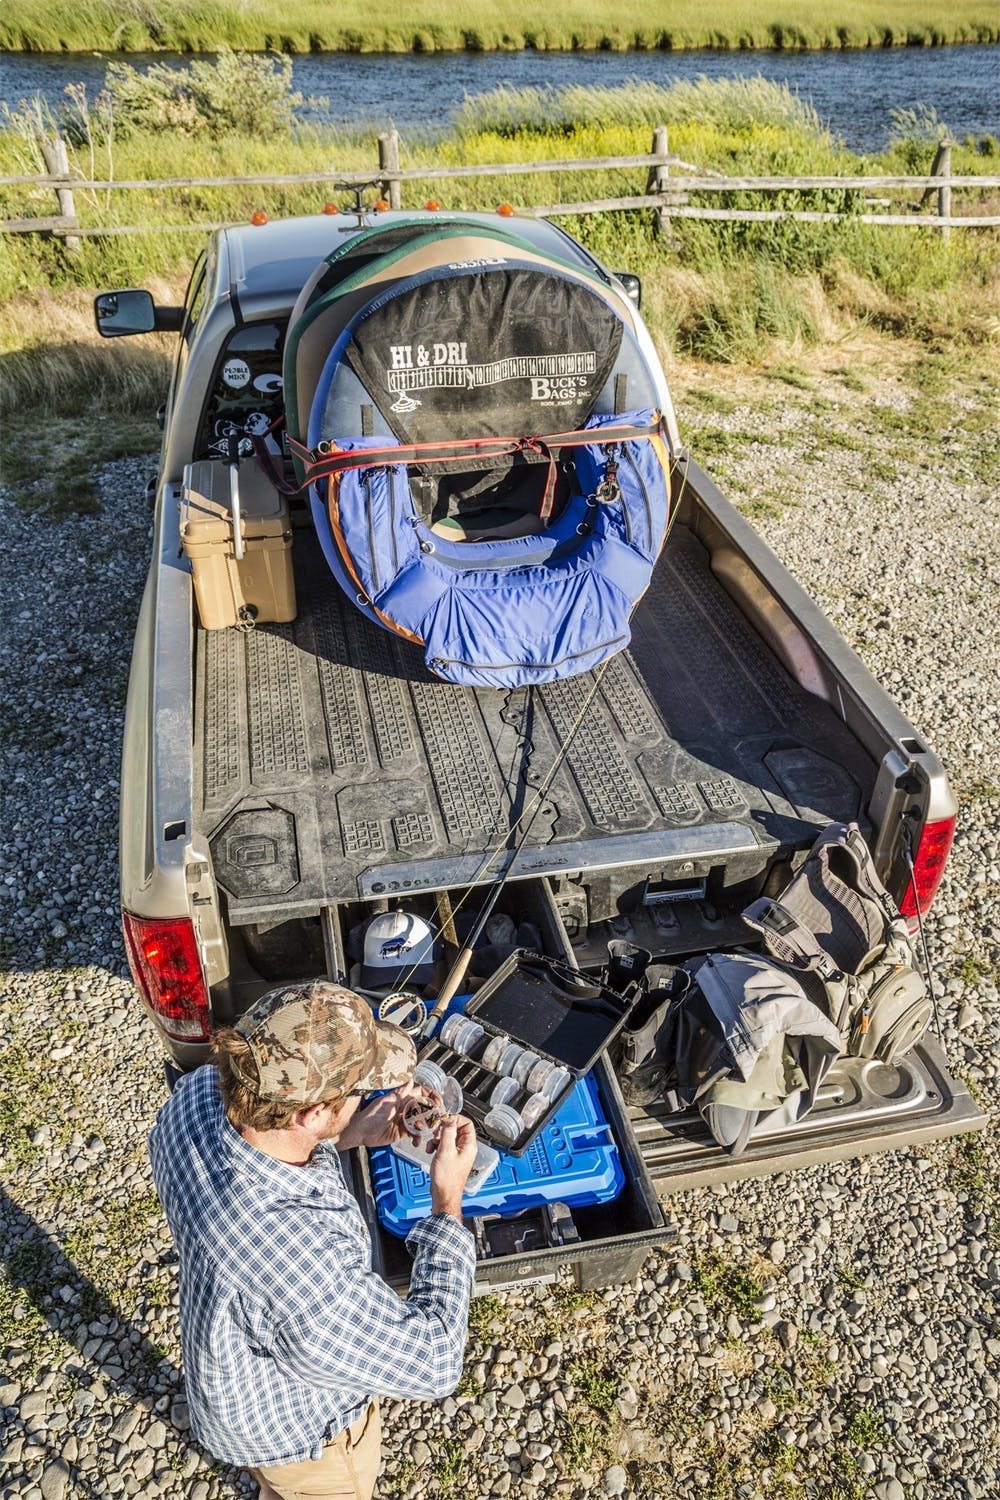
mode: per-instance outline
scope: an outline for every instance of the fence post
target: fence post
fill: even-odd
[[[932,175],[942,178],[942,183],[937,192],[937,210],[939,218],[946,220],[950,219],[952,211],[951,164],[951,150],[953,142],[947,137],[939,141],[932,169]],[[946,221],[941,228],[942,237],[945,242],[950,241],[950,226]]]
[[[55,188],[58,201],[60,215],[69,221],[67,228],[76,227],[76,220],[74,194],[68,184],[71,180],[66,142],[60,137],[56,137],[52,140],[41,140],[39,144],[47,171],[50,176],[63,178],[67,185]],[[65,243],[67,250],[73,251],[79,248],[80,240],[78,236],[65,234]]]
[[[378,138],[379,166],[382,173],[381,183],[383,195],[387,197],[392,210],[401,209],[401,186],[397,175],[400,169],[399,152],[399,133],[395,130],[381,134]]]
[[[659,198],[659,207],[658,222],[661,235],[669,241],[671,234],[670,214],[667,204],[667,196],[669,181],[669,164],[651,166],[647,181],[647,192],[651,192]],[[652,154],[667,156],[668,152],[668,129],[662,125],[654,128],[652,147]]]

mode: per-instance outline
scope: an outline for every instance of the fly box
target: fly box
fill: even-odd
[[[232,465],[219,461],[204,460],[185,466],[180,507],[180,536],[185,556],[190,560],[199,618],[205,630],[270,622],[287,622],[295,619],[296,607],[291,557],[292,532],[286,503],[256,462]]]
[[[436,1035],[421,1051],[421,1059],[434,1062],[462,1088],[462,1112],[476,1124],[477,1133],[510,1156],[522,1156],[621,1030],[633,1001],[584,975],[567,963],[519,949],[499,967],[495,974],[464,1007],[464,1013],[451,1012]]]

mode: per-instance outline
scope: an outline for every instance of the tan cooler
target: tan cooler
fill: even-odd
[[[187,465],[184,471],[180,512],[180,535],[185,555],[190,559],[199,616],[204,629],[213,630],[238,625],[294,620],[296,607],[291,555],[292,533],[286,502],[254,460],[238,465],[236,493],[234,498],[229,464],[206,460]]]

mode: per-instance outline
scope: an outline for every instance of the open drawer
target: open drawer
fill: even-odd
[[[591,1289],[631,1280],[638,1273],[649,1250],[668,1241],[672,1236],[647,1171],[619,1087],[605,1054],[593,1070],[601,1106],[619,1152],[625,1180],[620,1194],[608,1203],[572,1207],[569,1213],[530,1208],[511,1218],[470,1220],[479,1246],[476,1292],[551,1282],[571,1274],[580,1289]],[[384,1229],[377,1214],[367,1152],[352,1152],[350,1158],[353,1185],[371,1234],[374,1266],[390,1285],[402,1291],[408,1286],[411,1258],[402,1239]],[[543,952],[572,960],[572,954],[546,880],[512,881],[504,894],[503,907],[516,923],[529,922],[536,927]],[[329,956],[331,972],[349,973],[345,950],[347,932],[365,913],[358,903],[332,915]],[[482,896],[478,891],[463,909],[477,910]],[[453,905],[458,909],[463,893],[452,892]],[[433,918],[433,904],[424,915]]]

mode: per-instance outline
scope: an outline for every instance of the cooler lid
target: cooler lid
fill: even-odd
[[[230,477],[228,464],[217,460],[202,460],[186,466],[183,473],[180,507],[180,533],[186,543],[227,544],[231,537]],[[288,528],[287,504],[256,462],[244,462],[239,465],[238,477],[240,509],[245,540],[281,536]]]

